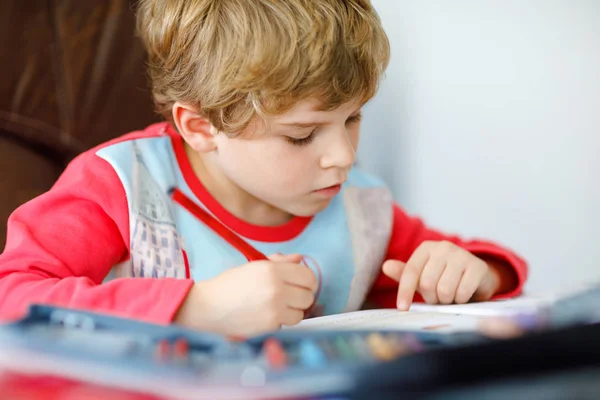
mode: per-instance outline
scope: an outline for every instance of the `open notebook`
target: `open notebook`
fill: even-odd
[[[308,319],[295,326],[283,329],[303,330],[404,330],[446,332],[448,333],[464,331],[472,331],[476,329],[480,318],[472,315],[462,315],[421,311],[402,312],[395,309],[377,309],[375,310],[365,310],[327,316]]]
[[[534,312],[542,307],[553,304],[557,300],[557,296],[528,295],[524,295],[513,299],[500,300],[484,302],[477,302],[465,304],[439,305],[433,305],[421,303],[416,303],[411,306],[410,311],[425,311],[466,315],[471,315],[483,317],[488,316],[508,316],[523,313]]]
[[[355,330],[379,330],[407,330],[445,332],[474,331],[482,318],[492,316],[509,316],[518,314],[535,312],[543,307],[550,306],[558,300],[582,289],[576,288],[559,293],[540,295],[527,294],[513,299],[457,305],[432,305],[416,303],[412,305],[410,311],[402,312],[395,309],[387,309],[365,310],[308,319],[293,327],[285,328],[297,330],[307,329],[344,330],[348,329]]]

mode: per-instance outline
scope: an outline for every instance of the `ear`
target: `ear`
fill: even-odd
[[[199,114],[194,107],[188,105],[180,102],[175,102],[172,108],[173,121],[186,143],[194,150],[201,153],[207,153],[216,150],[217,147],[214,135],[216,132],[208,120]]]

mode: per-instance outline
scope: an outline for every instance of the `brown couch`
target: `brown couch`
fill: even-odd
[[[145,55],[139,39],[134,35],[133,0],[4,0],[0,6],[0,37],[4,38],[0,47],[0,148],[0,251],[4,248],[7,217],[18,205],[49,189],[69,161],[77,154],[99,143],[132,130],[138,129],[158,119],[154,112],[144,70]]]

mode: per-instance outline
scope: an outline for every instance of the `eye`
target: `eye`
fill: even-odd
[[[362,112],[355,115],[349,117],[346,122],[348,124],[356,123],[361,121],[362,117]]]
[[[309,135],[303,138],[295,138],[287,136],[285,137],[288,142],[295,146],[304,146],[309,144],[313,141],[314,137],[314,129]]]

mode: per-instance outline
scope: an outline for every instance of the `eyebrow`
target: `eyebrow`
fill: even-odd
[[[292,122],[288,123],[281,123],[281,125],[294,127],[301,128],[308,128],[312,127],[325,125],[325,123],[321,122]]]
[[[315,121],[313,122],[287,122],[280,123],[280,125],[301,128],[308,128],[318,126],[326,125],[328,123],[324,122],[319,122]],[[363,109],[359,109],[352,113],[349,117],[350,118],[355,117],[361,114]]]

